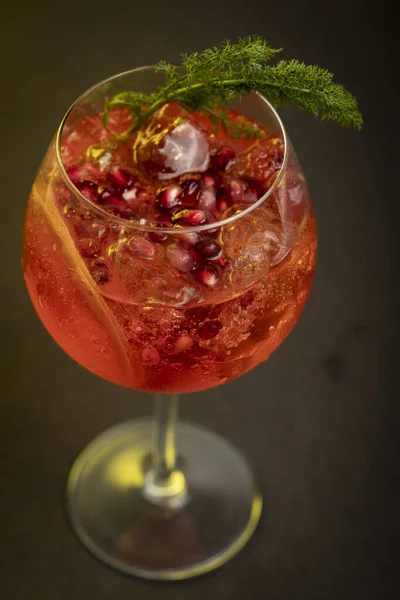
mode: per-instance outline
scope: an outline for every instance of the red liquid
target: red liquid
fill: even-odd
[[[281,248],[275,237],[281,240],[284,227],[273,198],[247,215],[211,233],[187,234],[180,228],[181,240],[174,235],[162,240],[154,234],[144,234],[131,226],[119,226],[72,199],[57,170],[54,149],[51,149],[36,180],[27,209],[24,242],[24,265],[26,282],[35,309],[51,335],[69,355],[91,371],[117,384],[152,392],[189,392],[213,387],[239,376],[266,359],[290,332],[303,309],[311,286],[315,262],[316,234],[313,214],[306,211],[299,220],[294,241],[284,257],[273,264]],[[174,202],[173,194],[165,199],[167,208],[160,209],[160,198],[155,201],[161,183],[153,175],[154,155],[141,157],[141,166],[148,169],[147,178],[132,164],[131,143],[113,150],[111,164],[117,163],[134,176],[143,194],[141,201],[128,206],[121,201],[121,194],[105,209],[114,215],[153,222],[163,216],[170,219],[169,202]],[[262,194],[276,176],[277,166],[272,164],[270,135],[255,151],[248,142],[209,137],[212,152],[228,142],[235,155],[235,162],[219,175],[221,189],[249,175],[255,178],[251,185],[245,182],[246,192],[255,185]],[[96,116],[80,125],[82,137],[66,141],[63,153],[66,166],[76,163],[87,152],[88,142],[104,144],[107,135]],[[206,218],[221,219],[246,206],[224,199],[222,192]],[[183,180],[189,176],[184,174],[161,185],[177,184],[186,189],[187,205],[174,208],[201,211]],[[294,161],[288,168],[292,170],[292,190],[301,191],[303,205],[308,203],[306,186],[298,173],[298,164]],[[99,172],[99,161],[91,163],[85,159],[84,165],[94,166],[90,178],[97,185],[84,191],[85,196],[101,188],[103,175]],[[199,214],[176,214],[172,220],[184,227],[182,219],[199,218]],[[212,160],[230,163],[223,151]],[[296,205],[291,221],[296,222]],[[255,201],[249,194],[245,201]],[[193,177],[200,182],[200,174]]]

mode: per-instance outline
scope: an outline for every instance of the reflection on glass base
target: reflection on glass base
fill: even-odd
[[[221,437],[204,429],[185,424],[178,424],[176,435],[178,454],[178,466],[185,474],[187,485],[187,500],[179,507],[168,507],[152,504],[143,495],[142,487],[151,462],[150,456],[153,428],[151,421],[131,421],[112,428],[98,437],[85,448],[74,464],[68,482],[68,506],[71,522],[79,538],[90,551],[109,566],[128,574],[150,579],[175,580],[197,576],[217,568],[233,557],[251,537],[261,516],[262,499],[255,487],[252,473],[241,455]]]

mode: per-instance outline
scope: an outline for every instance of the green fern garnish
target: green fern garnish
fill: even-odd
[[[271,48],[268,43],[258,36],[249,36],[238,40],[235,45],[227,39],[220,47],[214,47],[201,52],[181,55],[181,66],[175,66],[161,60],[156,66],[156,70],[165,74],[165,83],[152,95],[127,92],[114,96],[105,106],[103,120],[107,125],[109,109],[122,104],[130,108],[133,117],[131,132],[137,131],[159,108],[173,100],[190,111],[205,111],[214,122],[218,122],[234,135],[259,135],[261,130],[245,124],[236,124],[229,121],[222,107],[228,105],[235,99],[246,95],[253,90],[265,97],[273,106],[292,105],[324,120],[331,120],[357,130],[361,129],[363,120],[355,98],[341,85],[333,81],[333,75],[326,70],[314,65],[307,65],[296,60],[282,60],[273,65],[266,64],[282,50]]]

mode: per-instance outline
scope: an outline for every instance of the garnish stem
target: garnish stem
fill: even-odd
[[[239,39],[235,45],[227,39],[221,46],[190,54],[181,54],[181,66],[175,66],[161,60],[154,68],[165,75],[165,83],[157,88],[153,94],[146,94],[132,91],[118,94],[106,104],[102,121],[107,124],[109,108],[119,105],[124,105],[130,107],[133,119],[131,128],[127,134],[137,131],[161,107],[171,101],[175,101],[191,113],[196,110],[209,112],[230,105],[235,98],[244,96],[253,90],[266,97],[273,106],[292,105],[324,120],[333,120],[340,124],[358,129],[362,127],[363,120],[355,98],[341,85],[334,82],[332,73],[315,65],[307,65],[295,59],[289,60],[281,60],[272,66],[266,64],[282,49],[274,49],[264,40],[257,35]]]
[[[206,87],[204,83],[197,83],[189,86],[182,87],[178,89],[174,90],[174,92],[154,102],[149,108],[136,122],[134,126],[130,129],[129,133],[136,132],[148,119],[155,112],[166,103],[174,99],[179,98],[179,96],[189,91]],[[217,80],[212,80],[206,85],[209,85],[218,82],[219,86],[231,87],[237,85],[242,85],[246,84],[246,79],[232,79],[230,80],[226,80],[221,82]],[[307,88],[291,87],[291,89],[310,94],[311,90]],[[268,85],[281,88],[282,85],[271,81]]]

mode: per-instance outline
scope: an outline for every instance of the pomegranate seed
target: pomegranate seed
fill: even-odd
[[[211,163],[215,170],[220,171],[226,171],[234,164],[236,156],[235,152],[230,148],[226,146],[221,146],[217,151],[215,155],[211,158]]]
[[[182,202],[180,196],[181,190],[180,186],[176,185],[170,185],[163,189],[158,193],[157,198],[157,202],[161,210],[167,211],[171,209],[176,207],[181,206]]]
[[[180,233],[175,235],[175,238],[182,242],[193,246],[199,241],[200,237],[198,233],[194,232],[183,232],[185,233]]]
[[[151,224],[158,227],[172,227],[172,222],[170,216],[166,215],[159,215],[156,221]],[[147,234],[148,239],[155,243],[159,243],[163,242],[167,239],[168,235],[163,233],[154,231]]]
[[[107,178],[111,185],[117,188],[123,188],[132,187],[134,182],[134,178],[129,172],[117,165],[113,165],[110,169]]]
[[[222,254],[218,259],[215,259],[215,264],[224,269],[228,266],[229,262]]]
[[[218,259],[221,255],[222,249],[219,243],[215,240],[211,238],[204,238],[198,242],[195,247],[198,252],[205,258],[210,260],[214,260]]]
[[[206,212],[207,223],[212,224],[212,223],[216,223],[218,222],[218,218],[217,218],[212,214],[208,212]],[[208,228],[207,233],[210,235],[214,234],[218,231],[218,227],[215,228],[209,229]]]
[[[78,166],[73,166],[69,168],[68,168],[66,172],[69,178],[74,184],[75,185],[80,182],[84,180],[87,175],[87,172],[85,168],[77,165]]]
[[[229,195],[233,203],[236,203],[242,201],[244,193],[245,193],[245,185],[241,182],[236,180],[232,180],[229,184],[228,191],[229,189]]]
[[[216,204],[217,210],[221,213],[225,212],[232,204],[232,201],[229,193],[227,189],[223,187],[218,190],[216,200]]]
[[[218,280],[218,274],[217,269],[210,265],[206,266],[201,266],[196,268],[193,272],[194,275],[199,282],[209,288],[213,288],[217,284]]]
[[[79,251],[82,256],[86,258],[96,258],[100,253],[101,249],[101,245],[99,241],[95,239],[89,238],[84,238],[79,241],[78,246]]]
[[[204,263],[204,257],[197,251],[196,246],[190,246],[189,249],[189,251],[196,266],[203,265]]]
[[[187,206],[191,205],[195,205],[198,194],[200,190],[200,184],[198,180],[194,179],[186,179],[181,185],[182,190],[180,194],[180,199],[183,204]]]
[[[208,170],[203,173],[201,178],[203,185],[204,188],[214,187],[215,188],[221,185],[222,181],[221,175],[215,171],[211,170]]]
[[[94,260],[91,265],[91,273],[93,278],[98,285],[101,285],[109,281],[109,271],[107,265],[103,261],[99,260]]]
[[[152,347],[150,348],[146,348],[142,351],[141,356],[143,362],[148,365],[155,365],[159,363],[160,359],[160,355],[156,347]]]
[[[121,211],[126,210],[129,208],[128,204],[122,197],[107,189],[103,189],[99,196],[99,203],[103,204],[106,207],[112,207],[117,209]]]
[[[201,191],[199,195],[198,204],[199,208],[212,212],[216,209],[216,193],[214,187],[207,187]]]
[[[191,226],[203,225],[206,221],[206,214],[203,210],[193,209],[182,209],[176,213],[173,217],[173,221],[180,224]]]
[[[161,227],[167,227],[169,228],[173,226],[171,217],[169,215],[165,215],[161,214],[162,215],[158,215],[155,225]]]
[[[189,272],[193,267],[193,259],[189,251],[181,246],[177,245],[172,245],[167,248],[166,253],[167,258],[172,265],[179,270],[183,272]]]
[[[78,182],[75,184],[79,191],[87,198],[92,201],[97,200],[98,193],[97,190],[97,185],[92,182],[87,180],[82,180],[84,181]]]
[[[209,340],[215,337],[219,333],[222,328],[222,323],[218,320],[214,320],[210,321],[203,322],[199,327],[198,332],[197,331],[199,337],[204,340]]]
[[[153,258],[155,251],[153,244],[147,239],[143,237],[132,237],[128,243],[128,249],[133,253],[137,255],[142,258],[149,260]]]

